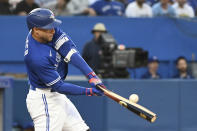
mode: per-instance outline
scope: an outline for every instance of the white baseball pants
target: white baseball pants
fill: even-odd
[[[52,92],[48,89],[40,89],[36,88],[36,90],[32,90],[30,89],[26,99],[27,108],[34,123],[34,125],[35,131],[87,131],[89,128],[83,120],[80,115],[76,108],[70,100],[64,95],[56,92]]]

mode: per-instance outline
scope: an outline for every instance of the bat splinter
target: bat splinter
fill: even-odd
[[[143,118],[152,123],[156,120],[157,117],[156,114],[144,107],[140,105],[130,101],[127,99],[107,89],[102,87],[103,86],[97,85],[97,87],[103,91],[105,95],[118,103],[122,106],[123,106],[129,110],[133,112],[137,115],[141,117],[142,118]]]

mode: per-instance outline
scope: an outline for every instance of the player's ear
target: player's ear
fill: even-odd
[[[38,30],[39,32],[39,29],[35,27],[32,29],[32,33],[35,34],[39,34]]]
[[[36,27],[32,28],[32,34],[35,33],[35,28]]]
[[[34,26],[33,31],[37,31],[39,29],[35,27]]]

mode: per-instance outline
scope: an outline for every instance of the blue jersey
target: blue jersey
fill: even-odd
[[[53,48],[53,44],[58,40],[58,37],[60,40],[62,35],[66,36],[67,39],[69,37],[64,33],[62,33],[61,30],[57,29],[56,28],[56,32],[54,35],[53,41],[49,43],[44,44],[37,41],[32,37],[31,32],[31,30],[29,33],[26,40],[25,53],[25,61],[30,84],[34,87],[41,88],[49,87],[50,86],[56,82],[60,80],[64,80],[66,77],[68,70],[68,65],[57,51]],[[76,47],[74,46],[76,45],[68,44],[68,49],[67,53],[72,47],[72,49]]]
[[[90,4],[90,8],[93,8],[97,14],[97,15],[104,16],[122,16],[124,13],[124,5],[122,3],[114,1],[110,1],[100,0],[98,1],[97,1],[91,5]]]
[[[31,31],[29,33],[26,40],[25,52],[24,57],[25,55],[25,62],[29,79],[31,89],[35,90],[37,88],[49,88],[52,90],[50,91],[55,91],[64,94],[81,95],[88,94],[92,94],[92,89],[83,87],[69,83],[66,83],[62,80],[64,80],[67,74],[68,68],[68,63],[70,63],[79,69],[87,76],[93,71],[84,60],[81,56],[77,50],[75,45],[68,35],[67,36],[64,32],[57,28],[56,30],[55,28],[55,33],[51,42],[47,43],[41,43],[35,40],[32,36]]]

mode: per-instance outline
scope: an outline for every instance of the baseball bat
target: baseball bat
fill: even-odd
[[[107,89],[102,87],[103,86],[97,85],[97,89],[98,88],[103,91],[105,95],[118,103],[122,106],[126,108],[130,111],[131,111],[142,118],[143,118],[152,123],[156,120],[157,117],[156,114],[144,107],[140,105],[130,101],[127,99]]]

